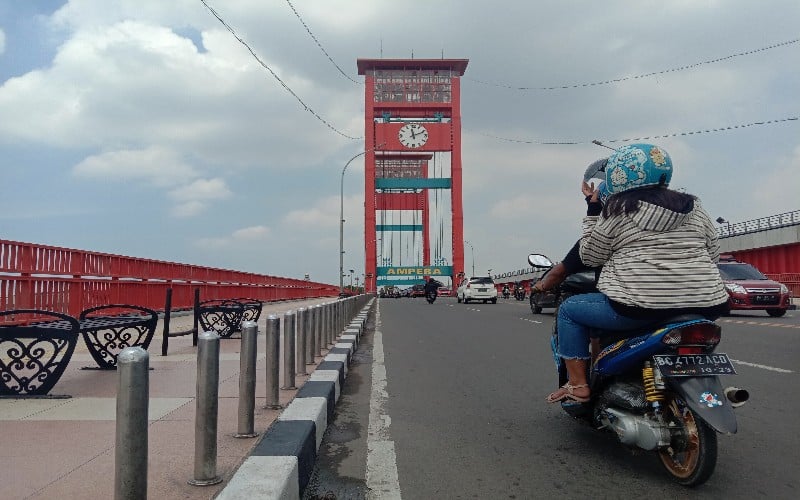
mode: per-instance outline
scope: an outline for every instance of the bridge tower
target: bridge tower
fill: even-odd
[[[450,277],[454,286],[457,276],[464,271],[460,84],[468,63],[468,59],[357,59],[358,74],[365,76],[365,291],[374,292],[382,285],[422,283],[424,276]],[[449,199],[441,193],[449,190]]]

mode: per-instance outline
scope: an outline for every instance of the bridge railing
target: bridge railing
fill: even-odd
[[[94,252],[6,240],[0,240],[0,311],[14,309],[39,309],[63,313],[77,317],[81,311],[92,307],[116,303],[134,304],[157,310],[163,310],[167,288],[173,288],[172,302],[174,309],[187,309],[193,307],[194,291],[198,287],[204,300],[244,297],[265,301],[337,296],[339,291],[334,285],[280,277]]]
[[[752,233],[789,226],[800,224],[800,209],[794,211],[770,216],[742,222],[732,223],[725,222],[721,218],[716,221],[722,225],[718,229],[718,234],[720,238],[730,237]]]

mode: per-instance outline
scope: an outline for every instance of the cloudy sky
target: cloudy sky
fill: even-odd
[[[275,275],[338,282],[340,178],[345,161],[364,149],[363,138],[363,78],[356,75],[356,58],[469,58],[462,89],[465,238],[473,244],[476,268],[504,272],[524,267],[528,252],[541,251],[559,260],[578,236],[583,204],[579,182],[586,165],[610,152],[590,142],[669,136],[651,140],[669,151],[676,166],[673,185],[699,196],[710,215],[738,222],[799,209],[800,131],[800,112],[800,2],[789,0],[570,1],[515,1],[205,0],[250,47],[261,62],[214,17],[201,0],[0,0],[0,238]],[[345,175],[345,268],[363,272],[363,160],[356,160]],[[739,126],[728,131],[681,134]],[[545,142],[577,142],[572,145],[549,145]],[[467,247],[467,269],[474,253]]]

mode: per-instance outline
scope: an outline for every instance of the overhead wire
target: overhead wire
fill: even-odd
[[[632,138],[604,139],[603,143],[614,143],[677,137],[722,132],[758,126],[763,126],[787,122],[800,120],[798,116],[784,118],[760,121],[742,124],[690,131],[678,132]],[[554,140],[516,139],[497,136],[478,132],[479,135],[506,142],[543,145],[571,145],[590,144],[597,138],[590,140],[566,140],[560,141]]]
[[[800,42],[800,39],[793,39],[764,47],[696,63],[663,70],[655,71],[639,75],[634,75],[600,81],[539,87],[517,86],[502,83],[492,82],[466,77],[461,78],[485,85],[522,91],[547,91],[579,88],[606,85],[625,81],[645,78],[675,72],[691,69],[699,66],[716,63],[743,56],[750,55],[769,50],[794,44]]]
[[[280,85],[296,99],[304,109],[310,113],[318,120],[330,129],[341,136],[353,140],[359,140],[364,138],[360,137],[351,136],[339,130],[326,120],[302,100],[299,95],[292,90],[275,72],[272,68],[263,61],[250,46],[247,42],[243,40],[229,24],[204,0],[200,0],[209,11],[251,54],[259,64],[263,67],[278,81]]]
[[[318,47],[332,64],[346,79],[356,84],[363,85],[363,82],[355,80],[351,77],[336,63],[310,29],[294,6],[290,0],[286,0],[287,3],[305,29]]]

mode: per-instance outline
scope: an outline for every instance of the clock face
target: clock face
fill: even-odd
[[[402,145],[408,148],[417,148],[422,146],[428,141],[428,132],[422,124],[414,123],[409,123],[401,127],[398,134],[398,139]]]

